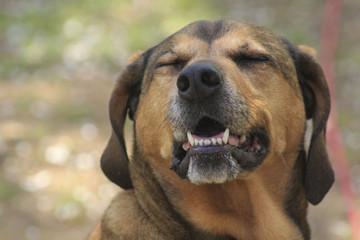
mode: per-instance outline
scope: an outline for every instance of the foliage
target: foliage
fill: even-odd
[[[148,0],[144,1],[108,0],[99,1],[91,0],[75,1],[67,0],[63,1],[33,0],[29,1],[7,1],[0,11],[1,31],[5,33],[1,45],[2,57],[0,61],[0,76],[3,76],[1,80],[16,78],[20,73],[30,73],[50,71],[55,74],[55,79],[62,78],[57,69],[63,67],[67,69],[82,63],[89,62],[110,66],[115,68],[122,64],[131,51],[146,48],[188,23],[201,18],[214,19],[220,17],[220,12],[212,7],[212,2],[204,0],[193,2],[188,0],[184,1]]]

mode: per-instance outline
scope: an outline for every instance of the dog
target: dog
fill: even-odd
[[[325,128],[330,109],[330,98],[327,83],[321,68],[314,58],[314,49],[304,46],[298,46],[262,27],[231,20],[214,21],[200,21],[192,23],[145,52],[138,52],[129,58],[129,62],[117,81],[110,100],[109,109],[113,132],[101,159],[102,170],[109,179],[124,189],[111,203],[101,220],[88,237],[89,240],[121,239],[228,240],[311,239],[307,215],[308,202],[315,205],[321,201],[333,184],[334,175],[325,146]],[[128,158],[124,138],[124,124],[127,113],[133,121],[134,136],[132,158]],[[304,141],[307,121],[312,123],[311,139],[306,147]]]

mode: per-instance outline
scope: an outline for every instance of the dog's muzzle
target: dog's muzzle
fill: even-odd
[[[210,183],[222,183],[234,179],[246,170],[253,170],[262,163],[268,151],[269,138],[262,126],[249,126],[244,105],[240,100],[240,96],[229,90],[225,83],[223,76],[216,66],[205,61],[187,66],[181,71],[177,80],[178,94],[172,99],[168,118],[170,123],[180,134],[175,138],[173,146],[173,160],[171,167],[180,177],[189,179],[193,183],[197,184]]]

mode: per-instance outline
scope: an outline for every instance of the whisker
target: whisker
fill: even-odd
[[[286,161],[282,153],[280,151],[279,154],[282,161],[289,171],[290,169],[291,171],[291,168],[287,162]]]
[[[158,131],[161,129],[162,125],[166,122],[167,118],[167,114],[165,117],[161,122],[157,130]],[[164,103],[165,104],[160,107],[160,111],[162,111],[169,105],[170,101],[168,101]]]

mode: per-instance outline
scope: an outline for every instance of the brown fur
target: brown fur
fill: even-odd
[[[297,47],[263,28],[233,21],[200,21],[190,25],[144,53],[137,53],[123,72],[114,90],[110,103],[110,117],[114,132],[102,158],[102,167],[106,175],[114,182],[126,189],[113,200],[100,223],[87,239],[240,239],[310,239],[310,233],[306,218],[307,201],[318,204],[333,183],[333,173],[326,153],[323,134],[330,107],[329,94],[324,76],[320,67],[313,58],[315,51],[305,46]],[[254,170],[241,172],[236,179],[219,184],[214,183],[197,185],[181,178],[169,168],[172,162],[174,134],[182,128],[175,112],[177,88],[176,82],[181,70],[198,62],[208,62],[220,69],[224,82],[223,89],[233,102],[222,105],[221,99],[214,102],[214,107],[233,109],[228,111],[231,131],[239,135],[256,126],[261,126],[269,137],[268,153],[262,163]],[[134,122],[134,149],[132,159],[128,161],[123,136],[123,126],[127,109]],[[238,66],[234,61],[235,56],[265,54],[270,60],[249,66]],[[306,119],[312,119],[314,128],[308,156],[304,155],[303,144]],[[243,113],[247,121],[234,121]]]

